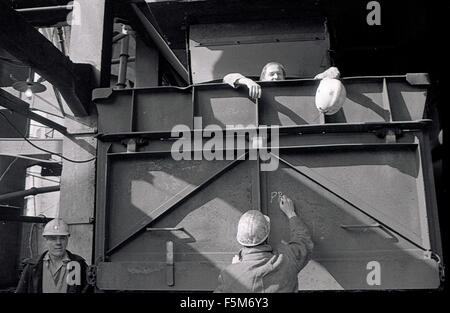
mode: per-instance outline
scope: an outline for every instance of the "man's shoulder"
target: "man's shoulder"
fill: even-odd
[[[38,264],[39,260],[40,259],[34,258],[26,258],[21,261],[21,263],[24,265],[34,265]]]
[[[76,261],[82,263],[86,263],[86,260],[82,257],[67,250],[67,254],[68,254],[70,260],[72,261]]]
[[[47,251],[44,251],[43,253],[36,257],[32,258],[26,258],[22,260],[22,264],[27,265],[27,264],[32,265],[36,265],[40,263],[43,259]]]

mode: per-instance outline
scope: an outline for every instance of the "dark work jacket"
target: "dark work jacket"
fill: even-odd
[[[263,244],[253,247],[243,247],[239,253],[240,258],[240,262],[229,265],[220,273],[218,286],[214,292],[224,292],[228,293],[235,292],[239,293],[254,292],[298,292],[298,274],[304,267],[309,262],[313,247],[310,234],[305,224],[296,216],[289,219],[289,223],[291,235],[290,243],[281,243],[275,251],[269,244]]]
[[[27,261],[23,271],[18,285],[15,292],[18,293],[42,293],[43,259],[47,251],[46,251],[37,259],[32,259]],[[87,265],[85,261],[82,257],[67,251],[67,255],[71,261],[76,261],[80,264],[81,270],[81,284],[79,285],[67,286],[67,293],[83,293],[88,292],[90,286],[87,283],[86,277],[87,271]]]

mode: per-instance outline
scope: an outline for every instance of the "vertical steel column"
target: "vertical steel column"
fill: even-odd
[[[69,250],[84,257],[89,265],[93,260],[92,256],[93,252],[94,227],[91,222],[94,214],[96,191],[96,162],[81,163],[72,163],[64,160],[61,178],[60,207],[60,215],[70,224],[71,238],[68,246]],[[94,78],[95,86],[110,87],[110,74],[112,27],[113,21],[112,14],[114,1],[108,0],[76,0],[79,7],[79,18],[75,19],[71,26],[71,42],[68,54],[71,60],[78,63],[90,63],[94,68]],[[72,139],[64,138],[63,143],[64,155],[75,160],[88,160],[94,155],[81,148],[79,144],[86,146],[95,151],[98,143],[94,137],[78,136],[74,135]],[[89,132],[95,133],[97,125],[97,116],[92,115],[76,120],[65,118],[65,126],[70,130],[72,134],[81,133],[85,134]]]

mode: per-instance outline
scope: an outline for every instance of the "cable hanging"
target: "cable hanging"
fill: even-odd
[[[1,112],[0,113],[10,126],[17,132],[19,136],[25,140],[28,143],[37,149],[50,154],[58,156],[65,160],[69,162],[81,164],[82,163],[87,163],[95,160],[97,158],[96,157],[86,160],[73,160],[62,155],[62,154],[50,151],[36,145],[26,138],[26,136],[22,134],[20,130],[18,130],[14,124]]]

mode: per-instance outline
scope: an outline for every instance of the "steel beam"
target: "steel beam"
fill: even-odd
[[[158,49],[164,57],[184,81],[187,84],[189,84],[189,75],[186,69],[158,32],[152,24],[146,17],[135,3],[130,3],[131,6],[135,14],[140,21],[150,37],[151,37]]]
[[[74,63],[68,58],[56,47],[23,18],[20,14],[3,2],[0,1],[0,46],[16,58],[33,69],[58,89],[66,101],[75,116],[84,116],[89,115],[89,105],[92,88],[90,79],[92,72],[91,65],[87,64],[78,64]]]
[[[23,139],[9,138],[0,138],[0,154],[5,154],[28,155],[32,155],[49,154],[45,152],[34,147]],[[37,146],[55,153],[62,154],[62,139],[31,139],[27,139]]]
[[[67,128],[55,122],[40,115],[35,113],[29,109],[29,104],[26,102],[20,99],[1,89],[0,90],[0,105],[12,111],[22,115],[38,122],[44,125],[52,128],[60,132],[62,135],[68,135]]]

